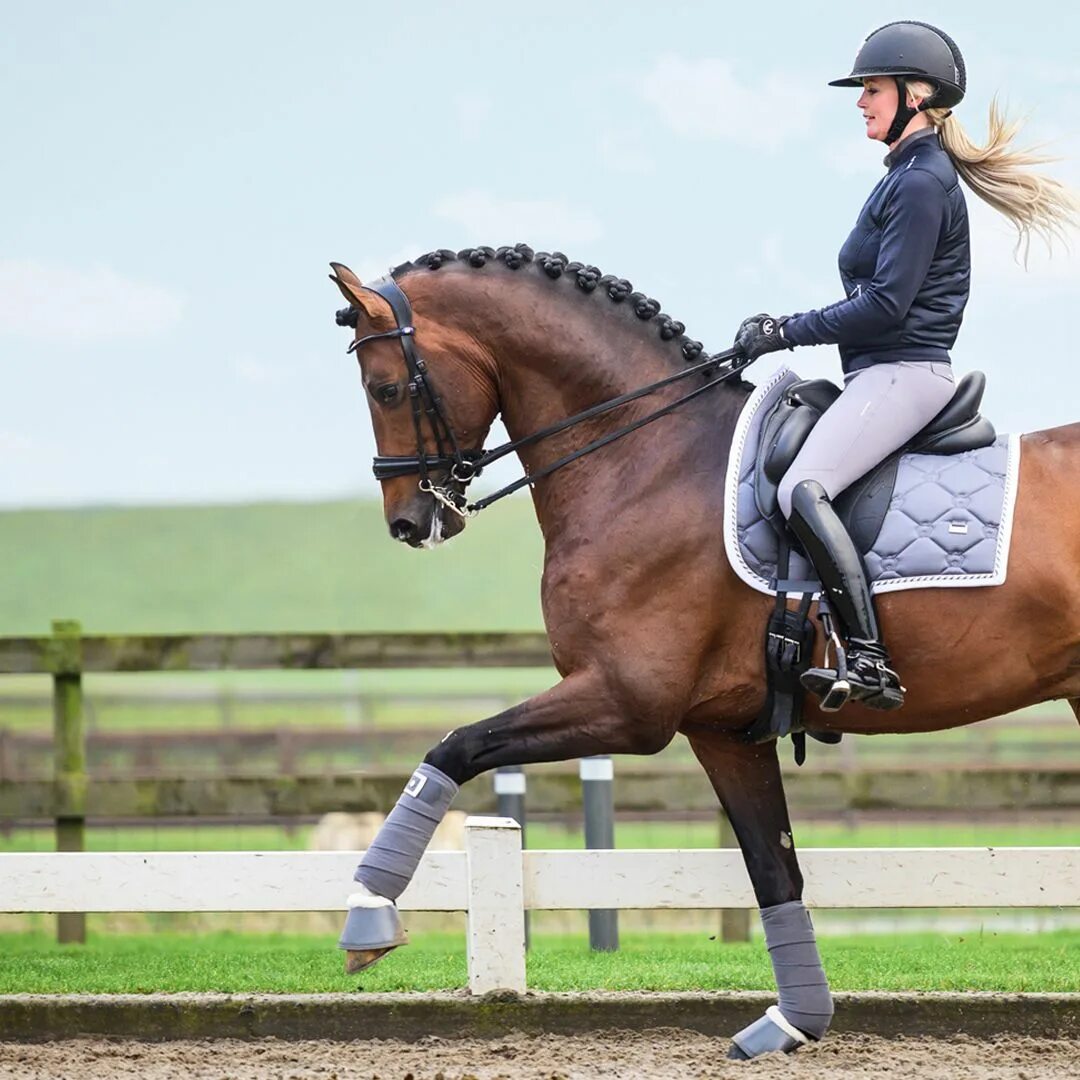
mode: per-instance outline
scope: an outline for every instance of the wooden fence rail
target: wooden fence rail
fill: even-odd
[[[0,637],[0,674],[50,674],[53,678],[55,760],[51,796],[59,851],[82,850],[88,794],[82,677],[84,673],[167,671],[221,671],[226,670],[490,667],[551,667],[550,647],[544,634],[431,633],[427,634],[299,634],[84,635],[77,620],[54,620],[51,636]],[[57,931],[60,941],[85,941],[85,921],[80,914],[61,915]],[[35,803],[32,790],[8,790],[12,803],[26,798],[21,816]]]
[[[399,903],[404,910],[468,911],[468,985],[473,994],[502,989],[525,991],[524,911],[539,909],[688,909],[745,908],[755,900],[738,851],[522,851],[519,827],[511,819],[467,818],[465,852],[428,853]],[[251,911],[342,910],[359,853],[201,852],[0,854],[0,911]],[[965,848],[957,849],[804,849],[801,854],[807,904],[813,907],[1051,907],[1080,905],[1080,848]]]
[[[551,667],[551,653],[546,635],[540,633],[216,634],[186,635],[81,635],[77,623],[65,622],[68,632],[36,637],[0,637],[0,674],[47,674],[162,671],[305,670],[484,667]]]
[[[228,670],[495,667],[551,668],[550,649],[545,635],[524,633],[84,635],[77,621],[56,621],[51,635],[0,638],[0,674],[48,674],[53,680],[53,767],[51,779],[0,780],[0,819],[53,818],[60,852],[82,850],[87,815],[113,818],[152,816],[301,816],[333,809],[386,809],[400,788],[403,777],[354,776],[194,777],[115,779],[88,777],[82,674],[113,672],[212,672]],[[1032,807],[1078,805],[1077,775],[1061,770],[1029,770],[1027,776],[1010,771],[998,775],[934,774],[921,770],[896,773],[878,771],[817,773],[801,804],[800,781],[792,786],[796,806],[827,798],[831,807],[883,808],[912,805],[913,794],[927,810],[960,803],[976,808],[1002,805]],[[622,806],[669,808],[673,796],[671,787],[662,795],[658,788],[670,780],[640,779],[627,772],[618,783],[619,800]],[[534,786],[550,785],[549,805],[568,805],[566,782],[543,772]],[[84,923],[77,912],[61,917],[60,940],[84,940]],[[489,795],[478,791],[479,808],[486,808]],[[574,806],[579,798],[576,777],[572,782]]]
[[[358,812],[385,811],[394,803],[410,774],[399,769],[337,774],[293,775],[231,775],[151,777],[91,777],[78,789],[46,779],[0,780],[0,822],[66,817],[145,820],[177,817],[252,819],[311,817],[335,811]],[[995,810],[1080,810],[1080,764],[1068,769],[952,769],[933,771],[910,768],[838,770],[792,773],[785,779],[789,804],[796,813],[833,813],[845,811],[901,811],[944,812],[961,808],[968,813]],[[651,768],[620,763],[614,783],[615,810],[622,814],[716,811],[716,798],[701,768]],[[581,786],[574,765],[528,769],[528,808],[531,813],[581,812]],[[455,805],[469,812],[490,812],[496,805],[490,785],[478,783],[465,786]]]

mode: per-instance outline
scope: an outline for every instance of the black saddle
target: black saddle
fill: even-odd
[[[835,508],[861,552],[867,553],[877,536],[892,496],[900,456],[907,453],[950,455],[991,445],[996,440],[995,426],[978,412],[987,381],[983,372],[974,370],[961,378],[950,401],[933,420],[902,447],[842,493],[835,501]],[[783,535],[787,528],[777,503],[777,486],[797,456],[814,426],[841,393],[840,387],[828,380],[818,379],[793,383],[762,426],[755,466],[754,487],[758,505],[764,517]]]

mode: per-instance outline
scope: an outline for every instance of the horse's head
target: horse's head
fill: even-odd
[[[466,462],[471,453],[479,450],[498,409],[494,364],[490,353],[454,319],[454,296],[442,296],[430,277],[410,277],[399,296],[392,283],[377,294],[342,264],[332,263],[334,281],[352,307],[338,321],[357,327],[352,349],[356,353],[373,425],[377,449],[376,474],[382,484],[385,515],[392,537],[415,547],[430,547],[463,531],[466,519],[447,505],[447,499],[463,504],[461,474],[468,471]]]

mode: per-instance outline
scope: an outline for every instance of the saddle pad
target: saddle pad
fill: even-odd
[[[879,532],[864,559],[873,593],[928,587],[993,586],[1005,582],[1018,479],[1020,441],[1017,435],[1004,435],[989,447],[953,455],[905,454],[900,460],[893,496]],[[774,595],[779,537],[758,508],[753,480],[762,424],[788,387],[800,378],[784,366],[753,391],[741,412],[732,442],[725,488],[724,537],[727,557],[739,578],[758,591]],[[792,551],[788,579],[816,582],[816,573],[804,558]]]

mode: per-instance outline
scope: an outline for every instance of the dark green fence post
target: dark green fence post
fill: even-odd
[[[81,666],[81,624],[71,620],[53,620],[52,627],[54,642],[53,669],[54,691],[54,784],[56,796],[55,825],[57,851],[84,851],[86,792],[86,759],[83,720],[83,696]],[[59,913],[57,917],[57,939],[59,943],[86,943],[85,913]]]
[[[751,909],[721,909],[721,941],[726,942],[745,942],[750,940]],[[719,847],[724,848],[738,848],[738,842],[726,813],[720,808],[719,815]]]

